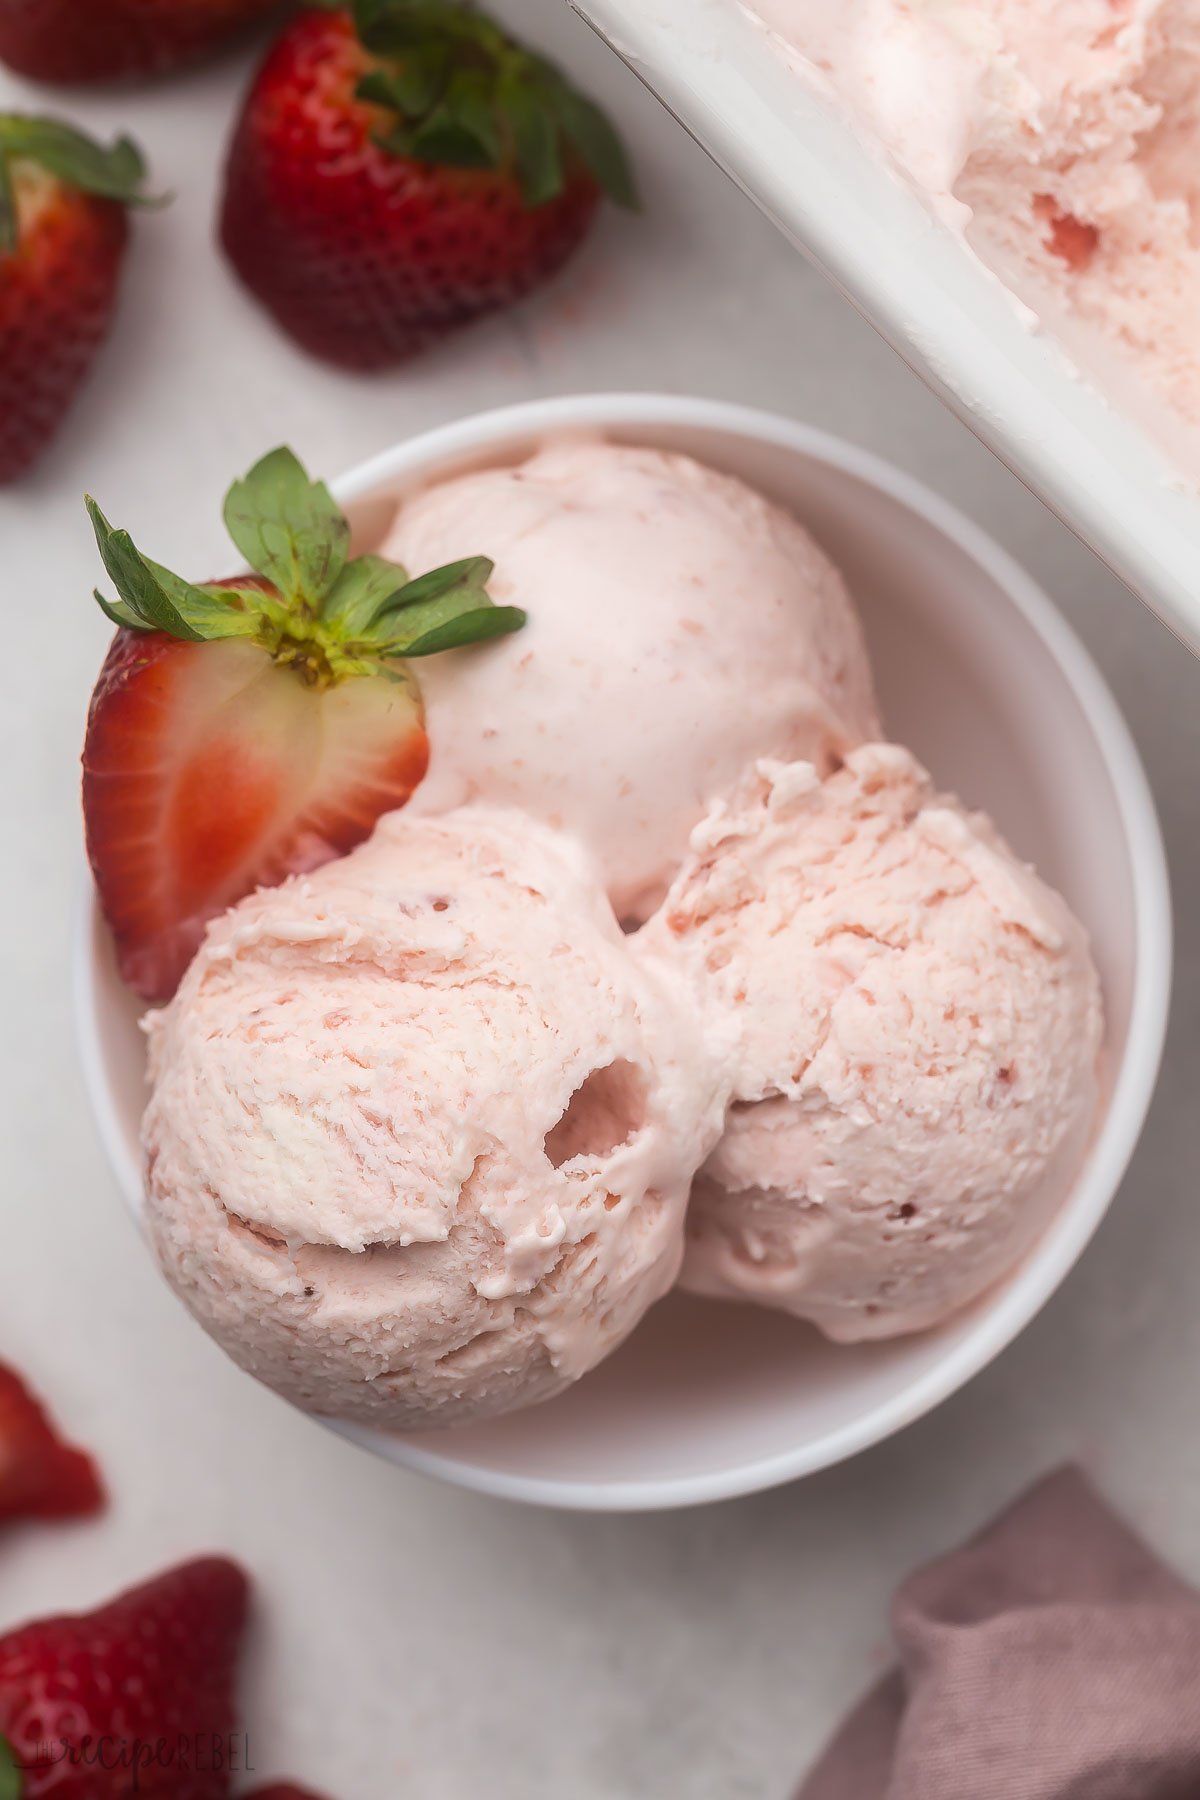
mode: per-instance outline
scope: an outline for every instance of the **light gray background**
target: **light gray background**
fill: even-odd
[[[558,0],[510,0],[507,11],[613,106],[635,150],[648,205],[640,221],[610,215],[557,291],[389,378],[356,381],[302,360],[238,291],[209,243],[220,150],[249,56],[146,93],[62,102],[81,123],[137,131],[175,205],[139,221],[118,333],[68,431],[34,479],[0,497],[4,882],[0,886],[3,993],[0,1093],[6,1155],[0,1264],[0,1355],[24,1367],[106,1465],[115,1505],[99,1526],[8,1535],[0,1546],[0,1621],[94,1601],[171,1559],[209,1546],[234,1551],[256,1575],[259,1601],[244,1692],[259,1772],[293,1773],[341,1800],[561,1800],[784,1795],[838,1715],[885,1659],[887,1597],[902,1572],[967,1532],[1043,1468],[1078,1456],[1163,1549],[1200,1578],[1200,1307],[1200,1077],[1197,1065],[1200,926],[1200,667],[939,407],[818,276],[808,270]],[[224,1362],[160,1284],[124,1215],[86,1111],[72,1042],[67,945],[79,881],[77,757],[88,693],[108,632],[89,596],[98,568],[79,496],[86,486],[159,557],[196,576],[224,565],[217,504],[229,479],[279,440],[331,474],[405,435],[476,408],[573,389],[641,386],[710,394],[777,408],[871,446],[936,486],[996,534],[1050,589],[1090,645],[1128,712],[1158,796],[1172,860],[1179,930],[1176,1012],[1159,1097],[1122,1197],[1083,1264],[1023,1340],[962,1394],[899,1439],[830,1474],[761,1498],[685,1514],[612,1519],[544,1514],[445,1490],[373,1462],[291,1412]],[[0,108],[31,104],[32,92],[0,74]]]

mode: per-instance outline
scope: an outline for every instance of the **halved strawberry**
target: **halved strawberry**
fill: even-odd
[[[169,998],[197,947],[207,921],[255,888],[315,867],[363,842],[380,816],[403,805],[426,772],[428,748],[419,688],[406,660],[511,632],[525,622],[519,609],[494,607],[485,589],[493,564],[479,556],[411,580],[405,570],[374,555],[347,560],[350,528],[323,485],[311,482],[290,450],[269,454],[229,492],[224,517],[235,543],[258,573],[246,578],[194,587],[145,557],[88,502],[103,559],[121,597],[117,604],[96,596],[118,629],[93,694],[83,756],[83,803],[89,856],[124,978],[147,999]]]
[[[13,1369],[0,1365],[0,1523],[21,1518],[59,1518],[95,1514],[104,1506],[104,1492],[92,1460],[82,1451],[61,1441],[44,1410]]]

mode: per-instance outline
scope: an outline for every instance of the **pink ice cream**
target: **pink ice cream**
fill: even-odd
[[[542,1399],[567,1386],[618,1345],[678,1274],[690,1177],[721,1129],[721,1099],[696,1044],[694,1022],[655,975],[636,964],[588,863],[571,842],[513,813],[475,807],[438,820],[395,813],[351,856],[248,899],[213,924],[172,1005],[149,1020],[153,1093],[144,1123],[148,1230],[167,1277],[203,1325],[243,1367],[309,1409],[387,1428],[458,1424]]]
[[[836,96],[862,130],[871,135],[1018,294],[1059,328],[1058,305],[1083,331],[1069,346],[1104,383],[1112,373],[1091,337],[1129,357],[1165,402],[1195,424],[1200,416],[1200,0],[837,0],[753,0],[753,10],[772,31],[801,74]]]
[[[517,468],[490,469],[442,483],[402,505],[382,552],[415,570],[431,568],[486,547],[497,568],[489,589],[497,602],[519,604],[530,614],[525,630],[504,642],[432,659],[421,667],[432,754],[432,769],[416,798],[417,809],[436,814],[475,798],[516,808],[575,835],[596,856],[618,916],[642,919],[658,904],[706,807],[759,755],[802,757],[825,767],[841,750],[878,733],[878,719],[861,631],[842,578],[798,521],[735,479],[660,450],[570,440],[543,450]]]
[[[850,1341],[914,1331],[945,1319],[1008,1272],[1038,1236],[1078,1171],[1095,1117],[1102,1006],[1085,934],[1062,900],[1014,857],[986,819],[937,794],[924,770],[901,748],[873,744],[850,753],[843,769],[823,781],[813,766],[764,763],[734,802],[717,807],[693,837],[693,852],[660,915],[634,940],[647,965],[681,981],[701,1011],[709,1048],[723,1056],[733,1101],[725,1134],[698,1177],[689,1215],[684,1285],[703,1294],[760,1301],[812,1320],[833,1339]]]

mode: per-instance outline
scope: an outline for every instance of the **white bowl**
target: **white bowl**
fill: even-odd
[[[774,222],[831,278],[935,392],[1191,646],[1200,650],[1200,497],[1179,472],[1178,459],[1200,463],[1200,435],[1167,414],[1110,354],[1068,321],[1061,339],[1031,329],[1028,315],[871,145],[860,140],[836,109],[793,74],[762,32],[732,0],[570,0]],[[1079,379],[1082,368],[1101,384]]]
[[[868,453],[790,421],[727,404],[670,397],[609,395],[538,402],[465,420],[383,453],[336,484],[362,549],[378,542],[398,493],[455,469],[521,458],[548,434],[582,429],[686,451],[745,478],[795,510],[844,570],[864,615],[890,734],[913,747],[941,781],[990,811],[1016,847],[1065,893],[1090,930],[1104,985],[1108,1024],[1104,1115],[1091,1153],[1050,1229],[1011,1278],[946,1327],[917,1337],[849,1349],[828,1345],[812,1330],[778,1314],[673,1296],[656,1308],[625,1347],[563,1397],[498,1421],[439,1434],[389,1435],[349,1425],[334,1428],[390,1460],[490,1494],[565,1507],[630,1510],[688,1505],[768,1487],[834,1464],[917,1419],[988,1363],[1040,1309],[1077,1259],[1110,1203],[1144,1122],[1166,1026],[1171,960],[1169,886],[1154,806],[1133,742],[1099,673],[1044,594],[992,541],[931,492]],[[131,1207],[141,1205],[138,1128],[145,1090],[137,1005],[121,986],[89,883],[75,950],[78,1026],[86,1078],[106,1147]]]

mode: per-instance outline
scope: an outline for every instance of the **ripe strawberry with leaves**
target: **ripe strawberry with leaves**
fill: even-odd
[[[128,233],[127,208],[146,202],[144,160],[127,138],[106,149],[60,121],[4,113],[0,117],[0,483],[11,481],[32,464],[56,430],[88,373],[113,321]]]
[[[230,1787],[230,1738],[236,1726],[234,1687],[236,1657],[247,1608],[248,1584],[240,1568],[223,1558],[203,1558],[176,1568],[89,1615],[52,1617],[0,1636],[0,1800],[130,1800],[226,1800]]]
[[[157,74],[220,47],[246,25],[278,8],[279,0],[0,0],[0,62],[37,81],[78,84],[109,82]]]
[[[28,1518],[54,1519],[95,1514],[104,1506],[104,1494],[95,1466],[86,1453],[61,1441],[45,1411],[15,1371],[0,1364],[0,1524]]]
[[[120,598],[95,597],[118,628],[93,694],[83,755],[83,800],[89,857],[125,980],[148,1000],[170,997],[212,917],[252,891],[345,853],[368,836],[381,815],[404,805],[426,771],[429,753],[419,686],[407,661],[512,632],[526,620],[521,610],[493,605],[485,587],[494,566],[484,557],[471,558],[411,579],[405,569],[372,554],[349,559],[350,527],[324,485],[311,481],[291,451],[279,448],[261,460],[227,496],[224,516],[230,536],[255,573],[244,578],[195,586],[147,558],[88,501],[100,553]]]
[[[336,363],[365,370],[400,362],[459,326],[524,296],[556,274],[583,240],[603,191],[625,206],[635,205],[633,180],[619,140],[604,114],[547,61],[517,43],[483,13],[450,0],[355,0],[354,6],[309,5],[297,14],[273,47],[250,92],[229,155],[222,221],[224,247],[246,285],[305,350]]]

